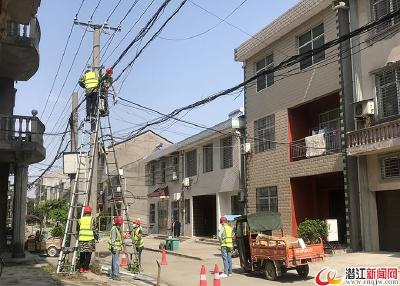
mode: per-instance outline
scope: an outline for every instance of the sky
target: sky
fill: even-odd
[[[169,23],[160,35],[144,51],[133,66],[124,84],[121,86],[122,79],[115,84],[119,96],[166,113],[239,83],[243,80],[242,64],[234,61],[234,49],[298,2],[297,0],[190,0]],[[71,107],[70,98],[73,91],[83,92],[76,84],[91,54],[93,34],[81,26],[74,26],[53,90],[51,88],[74,19],[82,0],[60,1],[43,0],[39,8],[38,17],[41,26],[40,59],[39,71],[28,81],[16,83],[17,92],[15,114],[30,115],[32,109],[38,109],[39,117],[46,126],[46,133],[64,132]],[[109,32],[101,34],[101,45],[110,44],[108,49],[103,48],[101,62],[106,67],[112,65],[124,49],[135,36],[164,0],[155,0],[139,22],[127,33],[152,0],[139,0],[122,25],[121,31],[116,33]],[[228,118],[228,113],[243,106],[243,94],[236,94],[226,96],[202,107],[181,114],[183,119],[208,126],[212,126]],[[105,22],[114,8],[118,7],[108,20],[109,26],[117,26],[128,10],[136,0],[101,0],[99,6],[92,14],[100,0],[85,0],[76,19],[82,22],[87,22],[93,14],[92,22],[100,24]],[[120,102],[110,108],[110,114],[114,135],[123,136],[148,120],[155,118],[154,114],[133,109]],[[159,126],[154,126],[153,130],[173,142],[177,142],[202,130],[180,123],[169,122]],[[30,182],[54,158],[61,136],[46,136],[45,141],[47,156],[45,161],[30,167]],[[180,4],[181,0],[172,0],[155,26],[141,44],[142,46],[163,22]],[[118,75],[137,52],[137,46],[114,68],[114,75]],[[226,21],[240,29],[235,28],[196,6],[193,2],[221,18],[225,17],[237,9]],[[61,159],[55,165],[55,170],[59,170],[63,164]],[[181,40],[205,32],[203,35],[187,40]],[[82,111],[78,122],[83,119]]]

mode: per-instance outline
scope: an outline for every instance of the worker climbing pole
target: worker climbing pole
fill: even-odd
[[[86,104],[86,116],[82,133],[90,134],[90,138],[87,142],[83,139],[78,151],[76,164],[77,168],[74,182],[71,188],[71,193],[68,216],[65,227],[61,249],[57,265],[57,273],[74,273],[78,267],[77,262],[79,255],[78,231],[77,224],[84,214],[84,206],[89,205],[92,209],[92,214],[95,218],[98,213],[97,207],[98,183],[97,177],[99,148],[104,151],[105,165],[105,171],[113,205],[113,215],[123,217],[123,229],[128,229],[131,234],[133,230],[133,224],[129,217],[123,189],[121,176],[114,147],[114,142],[109,116],[108,97],[112,89],[114,100],[116,95],[112,83],[112,69],[108,68],[103,71],[100,65],[100,36],[103,29],[120,30],[120,27],[112,28],[108,26],[83,23],[75,21],[76,24],[83,25],[93,30],[93,64],[80,79],[79,84],[85,88]],[[122,239],[122,250],[133,255],[128,257],[128,267],[138,264],[136,251],[132,240]],[[110,176],[115,171],[117,175]]]

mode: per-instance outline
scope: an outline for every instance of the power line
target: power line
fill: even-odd
[[[50,170],[58,159],[60,159],[63,154],[67,149],[70,142],[69,140],[63,150],[62,148],[63,144],[66,137],[66,135],[68,132],[69,126],[70,126],[68,121],[68,124],[67,124],[63,135],[60,141],[60,143],[58,147],[57,152],[55,156],[51,162],[48,166],[39,176],[39,177],[32,182],[28,184],[28,188],[30,188],[42,177]],[[75,109],[71,111],[69,119],[70,121],[72,117],[75,111],[76,112],[77,111],[84,101],[81,101]]]
[[[104,61],[105,62],[109,61],[108,60],[115,52],[126,38],[134,28],[136,25],[141,19],[150,7],[155,1],[156,0],[152,0],[149,4],[141,14],[137,20],[135,22],[130,28],[123,38],[122,38],[113,50],[107,57]],[[128,11],[129,13],[129,10]]]
[[[80,50],[84,39],[86,35],[88,29],[85,26],[85,30],[82,36],[77,49],[75,53],[71,64],[64,81],[62,85],[58,95],[56,99],[55,103],[54,103],[49,115],[45,121],[45,123],[46,125],[49,119],[50,119],[56,106],[61,96],[61,94],[64,88],[72,69],[74,66],[75,61]],[[90,18],[89,23],[91,22],[94,15],[102,1],[103,0],[99,0],[96,7],[95,8],[92,13]],[[77,20],[74,20],[74,25],[76,21]]]
[[[42,114],[44,114],[46,110],[51,94],[53,91],[55,84],[56,81],[58,77],[61,66],[63,62],[66,51],[68,47],[71,36],[75,25],[72,23],[64,48],[62,53],[61,58],[58,65],[56,73],[53,79],[51,87],[45,103],[44,107],[42,111]],[[85,1],[86,0],[82,0],[82,1],[79,7],[75,16],[75,19],[77,19],[79,13]]]
[[[115,68],[126,55],[133,45],[144,37],[154,25],[163,11],[164,11],[167,6],[171,1],[172,0],[165,0],[146,24],[139,32],[136,36],[128,45],[122,52],[112,66],[113,70]]]
[[[400,14],[400,10],[399,10],[385,16],[378,20],[365,25],[345,35],[326,43],[320,47],[311,50],[297,55],[294,55],[288,59],[283,61],[279,64],[271,68],[265,70],[257,74],[237,85],[207,97],[206,98],[185,106],[174,110],[161,119],[148,123],[144,126],[132,132],[136,134],[140,133],[148,127],[159,124],[168,120],[186,110],[195,108],[213,101],[225,95],[229,94],[238,89],[244,87],[248,84],[256,80],[257,78],[294,65],[319,53],[335,46],[340,43],[358,35],[366,31],[368,31],[380,24],[399,15]]]
[[[147,47],[162,31],[169,22],[180,10],[186,3],[189,0],[185,0],[181,2],[181,3],[178,7],[167,19],[155,33],[146,43],[136,54],[136,55],[129,63],[121,72],[115,79],[114,82],[118,81],[118,80],[125,71],[133,65],[136,60]],[[119,62],[118,59],[116,63],[118,63]],[[114,64],[113,66],[114,68],[116,64]]]
[[[159,36],[158,38],[165,40],[172,41],[181,41],[193,39],[201,36],[211,31],[216,28],[221,24],[224,22],[231,16],[247,2],[249,0],[244,0],[233,10],[225,17],[222,19],[220,19],[218,23],[207,29],[202,32],[195,34],[191,36],[181,38],[177,38],[165,37]]]

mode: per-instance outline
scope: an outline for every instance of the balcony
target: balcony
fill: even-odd
[[[295,161],[337,153],[341,151],[340,140],[340,126],[339,93],[333,93],[295,107],[288,109],[290,152],[290,160]]]
[[[33,15],[37,15],[38,9],[41,3],[41,0],[10,0],[12,1],[7,1],[6,7],[2,6],[7,14],[12,21],[16,21],[20,23],[28,23]]]
[[[292,161],[300,160],[308,158],[338,153],[340,152],[340,131],[332,131],[326,133],[309,136],[305,138],[291,142],[290,147],[291,157]]]
[[[0,162],[11,162],[22,160],[29,164],[42,161],[45,157],[46,152],[43,143],[43,135],[45,128],[44,124],[35,116],[16,116],[18,115],[10,116],[0,115]]]
[[[28,24],[23,24],[16,22],[9,21],[7,23],[4,37],[0,37],[0,77],[8,78],[16,80],[25,81],[32,77],[36,72],[39,66],[39,44],[41,35],[40,26],[38,20],[34,16]]]
[[[392,121],[380,124],[370,127],[350,132],[347,133],[347,151],[348,155],[361,155],[371,153],[377,153],[383,149],[387,151],[400,149],[400,118]]]

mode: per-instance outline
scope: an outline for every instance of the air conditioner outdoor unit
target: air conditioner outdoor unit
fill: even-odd
[[[182,183],[183,187],[190,187],[190,178],[184,178]]]
[[[174,181],[178,180],[177,172],[172,172],[172,180]]]
[[[375,113],[374,108],[374,101],[372,100],[363,100],[365,101],[361,101],[354,104],[354,116],[359,118],[360,117],[364,117],[367,115],[372,115]]]

